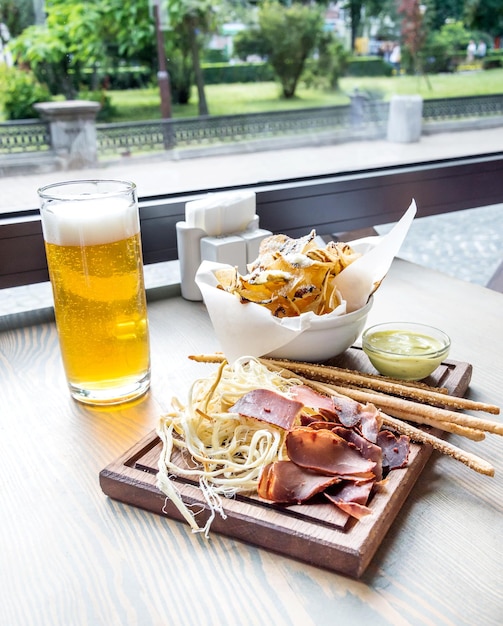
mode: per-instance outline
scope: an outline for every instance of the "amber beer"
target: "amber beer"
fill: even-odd
[[[149,338],[136,190],[134,184],[117,181],[76,181],[47,186],[40,190],[42,222],[50,277],[54,296],[55,314],[63,362],[71,394],[80,401],[91,404],[115,404],[133,399],[146,392],[150,384],[150,361]]]

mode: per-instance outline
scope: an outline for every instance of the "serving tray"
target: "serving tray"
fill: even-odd
[[[210,534],[220,533],[262,548],[294,558],[310,564],[358,578],[363,574],[433,451],[430,446],[412,444],[407,467],[392,471],[384,488],[374,495],[369,504],[372,513],[357,521],[340,512],[330,503],[286,507],[265,502],[255,497],[238,496],[224,501],[225,519],[217,514],[211,525]],[[99,479],[103,493],[114,499],[186,523],[177,509],[156,486],[157,465],[161,450],[161,443],[154,430],[99,473]],[[431,385],[447,388],[451,395],[464,396],[471,380],[472,368],[468,363],[446,360],[426,382]],[[175,478],[181,498],[197,513],[198,524],[203,527],[209,513],[197,484],[180,478]],[[334,365],[373,373],[366,357],[359,348],[352,348],[329,363]]]

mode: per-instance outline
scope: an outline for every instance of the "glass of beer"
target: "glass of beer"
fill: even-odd
[[[150,348],[136,187],[134,183],[111,180],[83,180],[64,182],[48,185],[39,189],[42,223],[49,273],[53,292],[55,315],[62,358],[70,391],[74,398],[84,403],[96,405],[111,405],[129,401],[144,394],[150,386]]]

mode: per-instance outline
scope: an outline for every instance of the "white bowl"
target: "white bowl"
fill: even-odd
[[[303,332],[288,343],[264,356],[273,358],[283,358],[291,360],[314,362],[323,361],[341,354],[354,344],[365,326],[368,314],[373,304],[373,295],[364,307],[353,312],[328,319],[323,316],[318,316],[313,322],[310,328]]]

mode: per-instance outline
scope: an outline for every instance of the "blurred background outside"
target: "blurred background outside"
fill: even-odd
[[[503,134],[503,3],[499,0],[343,0],[336,2],[259,0],[0,0],[0,213],[36,208],[36,187],[53,180],[96,176],[137,178],[140,196],[196,191],[203,188],[286,179],[500,151]],[[466,223],[485,225],[484,236],[475,246],[491,254],[484,272],[468,277],[481,284],[501,255],[502,205],[478,213],[445,215],[444,232],[451,232],[449,246],[457,240],[449,225],[467,239]],[[390,128],[394,103],[401,105],[406,128]],[[470,245],[467,240],[455,247],[457,251]]]

